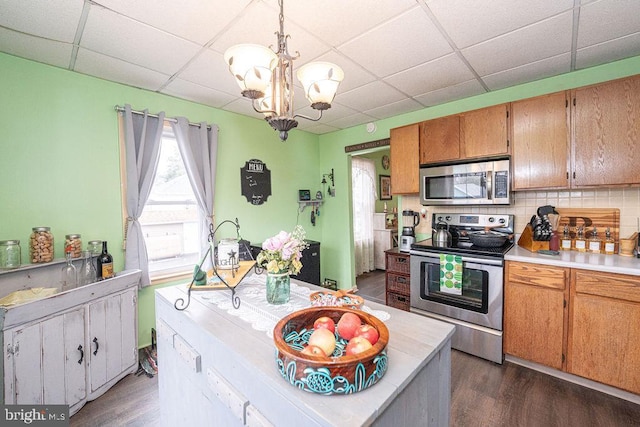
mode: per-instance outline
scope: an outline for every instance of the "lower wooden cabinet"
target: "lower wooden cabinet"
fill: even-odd
[[[532,264],[508,262],[506,268],[504,330],[503,344],[505,353],[557,369],[562,369],[564,358],[565,326],[567,314],[565,307],[568,294],[568,285],[569,269]]]
[[[640,277],[509,261],[506,264],[504,330],[504,349],[505,353],[640,395],[640,305]]]
[[[386,252],[386,305],[407,311],[410,311],[410,257],[409,253],[403,253],[395,249]]]
[[[640,395],[640,277],[580,270],[572,270],[571,279],[570,316],[568,344],[567,372],[592,379]]]

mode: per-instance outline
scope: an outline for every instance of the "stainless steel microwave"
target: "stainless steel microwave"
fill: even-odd
[[[510,172],[510,160],[506,158],[442,165],[420,165],[420,201],[422,205],[509,205],[511,201]]]

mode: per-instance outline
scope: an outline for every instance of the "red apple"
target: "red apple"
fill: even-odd
[[[316,329],[324,328],[330,330],[333,334],[335,331],[335,324],[334,320],[327,316],[322,316],[315,320],[313,327]]]
[[[366,338],[357,336],[349,340],[346,347],[345,352],[346,355],[355,355],[363,352],[373,347],[372,345]]]
[[[327,357],[323,350],[319,347],[315,345],[307,345],[301,352],[302,354],[315,356],[324,358],[328,358]]]
[[[367,339],[372,345],[375,345],[379,338],[379,334],[376,328],[368,324],[362,324],[355,332],[355,337],[363,337]]]
[[[344,339],[348,341],[353,338],[356,330],[362,324],[361,320],[359,316],[351,312],[347,312],[342,315],[337,324],[338,334]]]
[[[313,345],[319,347],[324,352],[326,356],[331,356],[335,348],[336,344],[336,340],[334,334],[326,328],[315,329],[309,338],[308,345]]]

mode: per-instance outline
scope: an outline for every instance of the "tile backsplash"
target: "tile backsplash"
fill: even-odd
[[[640,188],[626,188],[622,189],[573,190],[555,191],[535,191],[513,192],[512,205],[487,207],[467,206],[458,207],[450,206],[427,206],[426,218],[422,219],[416,230],[417,233],[431,234],[431,214],[435,212],[470,213],[502,213],[515,215],[515,230],[517,234],[521,233],[539,206],[549,205],[559,208],[620,208],[620,237],[627,237],[638,230],[638,220],[640,216]],[[403,196],[402,201],[402,209],[411,209],[418,212],[425,207],[420,205],[418,196]]]

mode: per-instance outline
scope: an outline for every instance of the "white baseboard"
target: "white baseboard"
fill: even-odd
[[[532,362],[515,357],[511,355],[505,355],[505,361],[520,365],[579,385],[605,393],[636,404],[640,404],[640,396],[623,390],[581,377]]]

